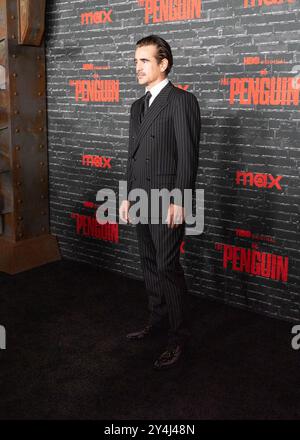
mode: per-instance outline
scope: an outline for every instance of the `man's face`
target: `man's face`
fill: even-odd
[[[164,72],[166,68],[168,63],[166,59],[162,60],[159,65],[155,57],[157,49],[158,48],[154,45],[147,46],[137,47],[135,54],[135,58],[136,72],[138,83],[141,85],[147,86],[149,89],[164,79],[166,76]]]

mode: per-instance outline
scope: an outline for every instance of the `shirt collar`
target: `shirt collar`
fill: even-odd
[[[166,85],[168,84],[169,80],[170,79],[166,78],[154,86],[150,89],[151,95],[151,100],[155,99],[155,98]],[[148,89],[146,86],[145,93],[147,93]]]

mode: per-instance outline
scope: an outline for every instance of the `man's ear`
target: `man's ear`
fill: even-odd
[[[160,66],[161,72],[165,72],[168,66],[168,60],[165,58],[161,60]]]

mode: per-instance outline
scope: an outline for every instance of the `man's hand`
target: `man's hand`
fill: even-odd
[[[177,227],[184,222],[185,218],[185,216],[184,207],[178,205],[172,204],[169,205],[168,212],[167,219],[166,219],[168,227],[172,229]]]
[[[119,209],[119,216],[121,220],[125,223],[129,223],[130,222],[128,212],[130,207],[130,203],[128,200],[123,200]]]

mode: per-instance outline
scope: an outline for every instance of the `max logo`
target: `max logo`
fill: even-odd
[[[112,22],[111,16],[112,10],[111,8],[109,11],[101,10],[102,11],[90,12],[86,12],[81,14],[81,23],[82,25],[86,24],[97,24],[101,23]]]
[[[111,168],[111,163],[110,163],[112,158],[108,158],[103,156],[85,155],[83,155],[82,158],[82,165],[86,166],[90,166],[100,168]]]
[[[237,171],[236,174],[236,185],[243,184],[245,187],[248,183],[251,186],[255,185],[256,187],[261,188],[271,188],[275,187],[279,190],[283,189],[279,183],[283,176],[278,176],[275,178],[270,174],[253,173],[251,172]]]
[[[190,85],[177,84],[176,86],[181,89],[187,91],[187,90],[189,86]]]
[[[4,326],[0,325],[0,349],[2,350],[6,349],[6,331]]]
[[[300,325],[293,326],[291,333],[297,335],[293,337],[291,341],[291,345],[294,350],[299,350],[300,348]]]

